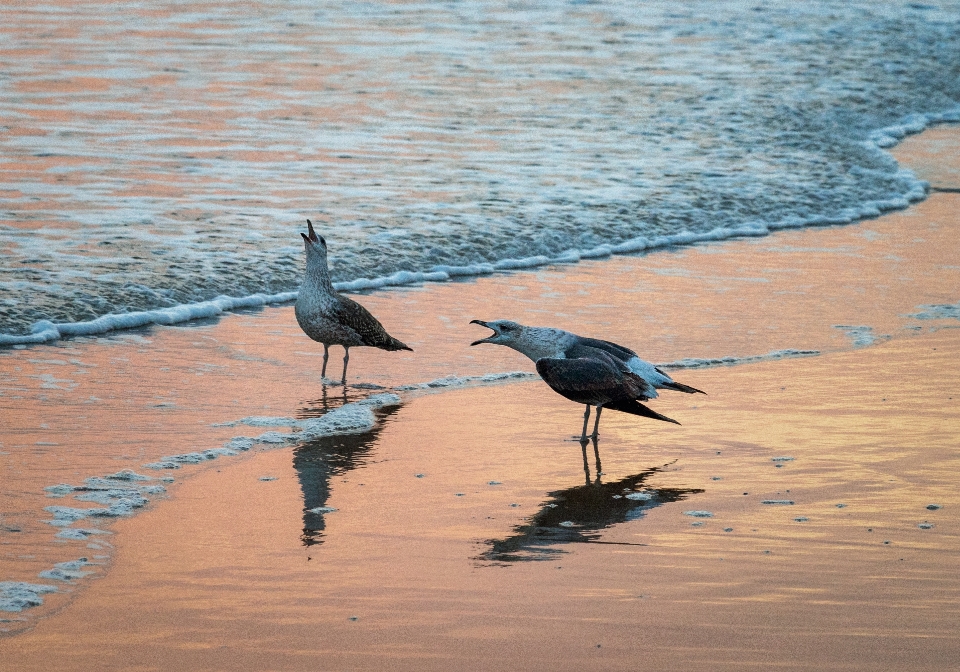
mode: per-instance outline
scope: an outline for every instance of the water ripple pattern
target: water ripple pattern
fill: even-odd
[[[333,277],[340,282],[540,256],[551,258],[644,237],[843,222],[902,206],[917,195],[916,182],[878,148],[956,108],[960,99],[960,3],[830,2],[608,2],[604,0],[428,3],[330,2],[55,2],[0,6],[0,333],[23,334],[35,321],[80,322],[110,314],[153,310],[214,299],[296,291],[300,275],[303,219],[311,216],[330,242]]]

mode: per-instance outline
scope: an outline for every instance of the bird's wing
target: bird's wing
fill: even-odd
[[[616,367],[601,360],[582,358],[567,359],[551,358],[542,358],[536,362],[536,369],[545,382],[553,389],[564,396],[571,394],[586,396],[616,388],[622,379],[622,375]]]
[[[649,399],[649,385],[612,357],[601,351],[594,351],[591,356],[581,356],[573,358],[543,358],[536,362],[537,371],[547,384],[558,393],[574,401],[597,404],[620,399]],[[581,355],[591,354],[581,351]]]
[[[615,368],[623,378],[621,385],[624,398],[643,399],[657,398],[655,385],[631,367],[631,363],[613,355],[607,350],[600,349],[584,343],[579,343],[570,347],[567,352],[577,358],[583,358],[600,360]],[[594,343],[606,344],[606,341],[597,341],[593,339]],[[632,362],[638,361],[635,355]]]
[[[623,346],[608,341],[597,339],[580,337],[578,336],[576,341],[564,352],[568,358],[577,356],[575,352],[582,348],[590,348],[604,352],[618,361],[626,362],[632,358],[637,356],[635,352]]]
[[[381,324],[368,310],[358,303],[341,295],[337,304],[333,311],[336,318],[340,323],[352,329],[360,336],[364,345],[378,347],[392,346],[396,340],[388,334]]]
[[[564,356],[568,359],[593,359],[604,363],[615,368],[619,371],[627,371],[628,369],[622,362],[620,358],[600,348],[595,347],[583,340],[573,343],[564,350]]]

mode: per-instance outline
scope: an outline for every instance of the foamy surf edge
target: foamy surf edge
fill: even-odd
[[[169,325],[218,316],[226,312],[246,308],[262,307],[266,305],[283,303],[295,300],[298,292],[288,292],[270,295],[258,294],[243,297],[220,296],[207,301],[154,310],[105,315],[90,321],[66,323],[56,323],[46,320],[39,321],[34,324],[29,335],[12,335],[0,334],[0,345],[36,344],[54,341],[71,336],[87,336],[151,325]]]
[[[588,249],[571,249],[552,257],[542,255],[519,259],[505,259],[490,263],[478,263],[459,266],[437,265],[426,271],[402,271],[378,278],[361,278],[333,284],[339,291],[356,292],[450,280],[578,262],[585,259],[600,259],[616,255],[626,255],[666,248],[747,237],[761,237],[783,229],[843,225],[877,217],[891,211],[905,209],[911,204],[926,199],[930,189],[928,182],[918,179],[912,171],[901,168],[896,174],[911,185],[908,192],[843,209],[835,214],[806,218],[791,216],[775,222],[746,222],[736,227],[719,227],[710,231],[697,233],[687,231],[655,237],[640,236],[619,243],[604,244]],[[0,334],[0,347],[48,343],[72,336],[90,336],[153,325],[169,325],[218,316],[234,310],[293,302],[299,294],[294,291],[269,295],[258,294],[242,297],[220,296],[207,301],[152,310],[105,315],[91,321],[58,323],[47,320],[36,321],[29,334]],[[905,116],[899,123],[872,131],[861,146],[894,160],[887,151],[908,136],[919,133],[934,124],[960,122],[960,107],[938,113],[916,113]]]
[[[732,366],[793,358],[818,356],[822,352],[818,350],[782,349],[759,355],[737,356],[729,356],[714,358],[686,358],[656,365],[660,368],[667,369],[689,369],[710,368],[722,366]]]

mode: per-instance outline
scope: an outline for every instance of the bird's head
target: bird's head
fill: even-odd
[[[508,347],[513,347],[518,340],[522,338],[525,327],[517,323],[507,320],[497,320],[488,322],[480,320],[473,320],[469,323],[479,325],[491,329],[494,333],[486,338],[477,340],[469,344],[472,346],[485,343],[504,345]]]
[[[311,221],[307,218],[308,232],[299,234],[303,237],[305,247],[308,257],[313,253],[318,253],[325,257],[327,251],[327,247],[325,239],[316,233]]]
[[[316,269],[312,272],[317,272],[326,273],[327,263],[327,241],[313,229],[313,223],[308,218],[307,223],[307,232],[300,231],[300,234],[303,238],[303,246],[307,253],[307,269]]]
[[[526,356],[535,362],[544,357],[564,357],[564,352],[571,339],[577,338],[572,334],[562,330],[550,328],[525,326],[509,320],[497,320],[488,322],[480,320],[472,320],[470,324],[477,324],[491,329],[494,333],[486,338],[474,341],[471,345],[477,345],[483,343],[488,343],[506,346]]]

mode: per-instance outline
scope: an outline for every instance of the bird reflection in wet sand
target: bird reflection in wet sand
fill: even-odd
[[[595,482],[550,493],[550,499],[524,524],[515,527],[513,536],[488,541],[489,549],[476,559],[501,563],[549,560],[566,551],[558,546],[569,543],[601,543],[635,545],[628,542],[603,542],[599,531],[617,524],[644,517],[648,511],[670,502],[680,501],[691,494],[702,493],[703,489],[659,488],[647,487],[646,482],[669,464],[609,483],[601,483],[599,474]]]
[[[389,418],[399,410],[398,406],[374,410],[377,420],[373,429],[363,433],[323,437],[303,443],[293,450],[293,464],[299,480],[303,496],[303,532],[301,538],[304,545],[309,546],[322,543],[325,526],[325,515],[333,510],[326,505],[331,492],[331,480],[335,477],[341,477],[353,470],[364,466],[370,459],[380,434]],[[323,414],[317,409],[302,409],[301,416],[312,417]],[[324,412],[329,409],[328,402],[325,396],[321,402]]]

